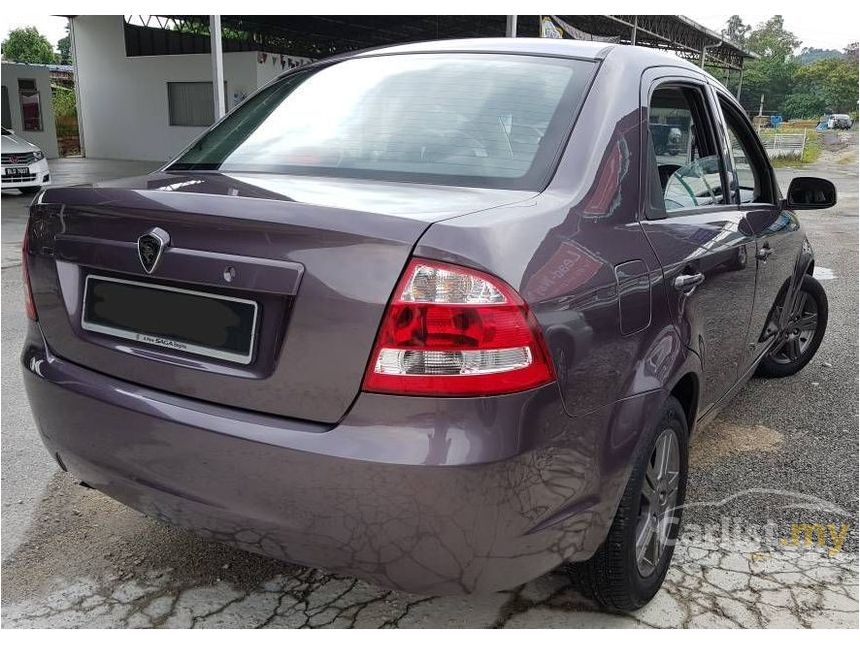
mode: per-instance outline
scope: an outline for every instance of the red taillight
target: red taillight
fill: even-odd
[[[22,247],[22,273],[25,296],[25,308],[27,317],[33,321],[37,321],[38,318],[33,298],[28,265],[29,253],[29,236],[30,232],[29,222],[25,229]]]
[[[387,308],[365,376],[363,390],[372,392],[450,396],[465,396],[509,393],[533,388],[553,381],[554,374],[537,322],[527,306],[512,288],[497,278],[475,270],[434,261],[413,258],[401,279]]]

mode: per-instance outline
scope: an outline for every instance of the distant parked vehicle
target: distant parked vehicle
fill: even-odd
[[[828,129],[850,129],[853,125],[853,120],[848,114],[832,114],[828,120]]]
[[[16,188],[25,194],[36,193],[44,186],[50,184],[49,166],[44,154],[38,147],[17,135],[11,130],[4,127],[2,131],[2,189]]]

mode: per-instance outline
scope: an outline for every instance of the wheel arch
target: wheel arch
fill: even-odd
[[[693,430],[698,412],[700,389],[699,377],[695,372],[689,371],[682,375],[675,383],[670,392],[670,396],[672,396],[679,401],[685,412],[689,431]]]

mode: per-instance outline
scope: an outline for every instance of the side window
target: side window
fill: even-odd
[[[6,85],[2,85],[2,127],[9,129],[12,129],[11,119],[11,115],[8,89]]]
[[[25,131],[42,131],[42,118],[41,111],[40,94],[37,88],[36,81],[32,79],[18,79],[18,85],[22,116],[22,129]]]
[[[702,91],[692,86],[667,85],[657,88],[652,94],[649,106],[649,205],[660,214],[661,207],[665,214],[726,203],[723,189],[721,163],[714,137],[714,132]]]
[[[763,159],[760,147],[756,145],[755,134],[743,115],[721,97],[720,104],[726,123],[733,171],[730,175],[729,184],[732,203],[773,203],[772,189],[767,168],[767,162]]]

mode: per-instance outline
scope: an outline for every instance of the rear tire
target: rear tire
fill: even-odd
[[[570,565],[575,584],[582,593],[595,601],[604,609],[628,611],[640,608],[652,599],[661,586],[668,570],[680,524],[681,508],[685,499],[688,465],[688,426],[685,412],[678,400],[670,396],[665,403],[658,423],[652,428],[638,456],[606,540],[590,560]],[[653,481],[661,469],[660,463],[674,464],[676,482],[673,494],[666,492],[672,486]],[[655,515],[659,518],[652,541],[648,537]],[[665,450],[675,451],[673,460]],[[672,468],[666,467],[666,474],[671,476]],[[668,499],[661,501],[663,493]]]
[[[781,331],[773,346],[757,368],[756,374],[764,377],[779,378],[793,375],[802,370],[816,354],[825,333],[828,319],[828,300],[825,290],[817,280],[809,275],[804,275],[801,286],[791,305],[792,310],[787,328]],[[779,315],[778,308],[773,315]]]

